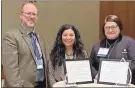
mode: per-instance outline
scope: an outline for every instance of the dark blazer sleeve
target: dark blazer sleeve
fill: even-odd
[[[90,60],[92,68],[91,67],[92,71],[92,74],[95,79],[96,74],[97,76],[98,70],[97,72],[95,65],[96,67],[96,56],[94,47],[93,45],[90,55]]]
[[[132,84],[135,84],[135,41],[131,38],[126,39],[126,41],[125,41],[126,43],[125,44],[127,44],[127,42],[128,42],[127,56],[128,55],[128,57],[131,60],[131,64],[130,67],[132,71]],[[128,41],[127,41],[128,40]]]
[[[134,71],[135,71],[135,41],[134,40],[130,40],[130,43],[127,44],[129,44],[128,47],[128,57],[131,58],[131,70]]]
[[[7,32],[3,39],[2,46],[2,63],[5,75],[6,80],[8,84],[8,86],[13,87],[22,87],[22,83],[20,77],[19,69],[18,60],[19,62],[18,57],[18,52],[19,54],[18,50],[17,43],[13,35],[14,34],[8,33]]]

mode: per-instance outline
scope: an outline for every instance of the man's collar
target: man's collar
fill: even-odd
[[[26,34],[28,34],[32,32],[35,33],[35,29],[36,28],[32,27],[33,28],[27,27],[22,23],[21,25]]]

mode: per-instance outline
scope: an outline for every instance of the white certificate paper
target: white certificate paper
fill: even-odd
[[[100,72],[100,75],[99,82],[107,82],[121,84],[126,84],[127,80],[127,76],[128,72],[129,62],[125,62],[111,61],[102,61]]]
[[[66,61],[66,65],[67,73],[68,83],[85,82],[88,81],[92,81],[91,71],[90,66],[89,60],[78,60],[76,61]]]

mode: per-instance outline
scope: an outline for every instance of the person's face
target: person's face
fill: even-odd
[[[73,30],[72,29],[68,29],[64,31],[62,35],[62,41],[66,48],[67,47],[73,47],[73,46],[75,39],[75,34]]]
[[[110,40],[115,39],[119,36],[120,32],[120,29],[118,25],[114,22],[106,22],[104,28],[105,34],[107,38],[108,39],[112,39]]]
[[[36,23],[37,15],[37,8],[32,4],[28,4],[24,6],[22,12],[20,14],[20,18],[23,24],[28,27],[34,27]]]

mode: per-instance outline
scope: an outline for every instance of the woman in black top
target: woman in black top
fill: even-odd
[[[132,83],[135,84],[135,43],[134,39],[131,38],[127,36],[124,36],[122,33],[123,27],[121,22],[119,18],[115,15],[110,15],[105,18],[105,21],[102,27],[103,35],[104,33],[104,38],[100,41],[99,41],[95,44],[93,45],[90,56],[92,65],[93,67],[93,71],[92,71],[95,77],[97,75],[99,68],[98,70],[99,66],[99,63],[101,58],[112,59],[120,59],[124,58],[126,60],[131,60],[131,65],[130,67],[132,71]],[[103,50],[106,49],[106,52],[103,53]]]

